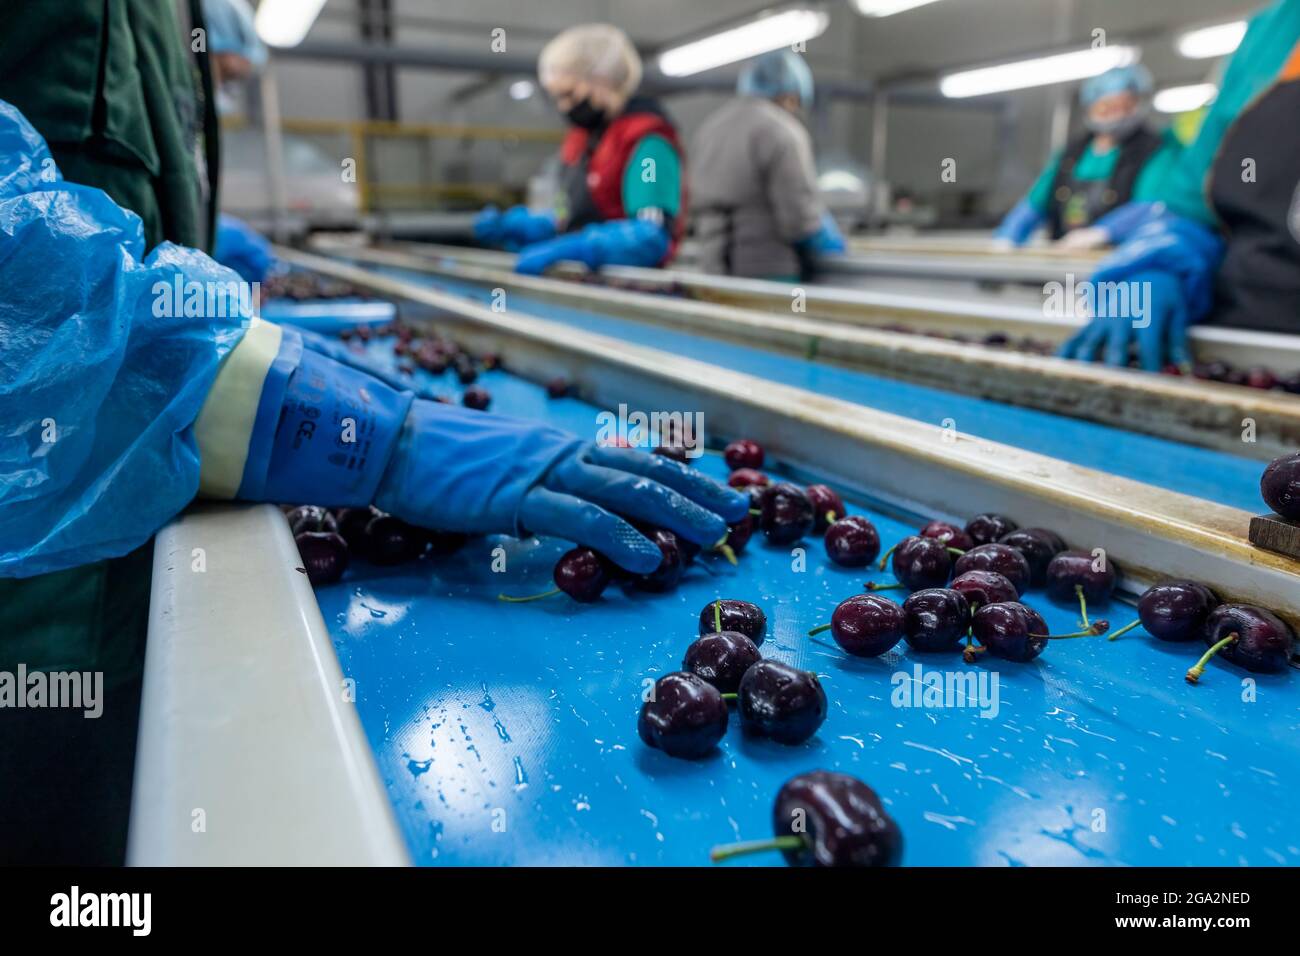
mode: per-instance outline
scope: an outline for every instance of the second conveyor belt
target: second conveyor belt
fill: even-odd
[[[633,342],[700,359],[740,371],[996,441],[1256,513],[1265,510],[1259,496],[1260,463],[1249,458],[1203,449],[1102,425],[993,402],[705,338],[634,321],[556,305],[515,293],[510,296],[511,309]],[[433,277],[414,271],[367,265],[368,270],[491,305],[493,290],[473,283]]]

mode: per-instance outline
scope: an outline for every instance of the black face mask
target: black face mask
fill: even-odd
[[[590,130],[595,129],[605,124],[607,114],[604,110],[592,105],[589,99],[584,98],[569,109],[565,114],[567,120],[573,125]]]

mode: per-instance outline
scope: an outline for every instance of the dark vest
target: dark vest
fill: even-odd
[[[1112,174],[1107,180],[1080,180],[1075,177],[1076,167],[1094,138],[1094,134],[1089,132],[1075,138],[1066,147],[1053,180],[1048,216],[1048,225],[1052,239],[1059,239],[1071,230],[1090,225],[1114,209],[1130,201],[1138,177],[1147,163],[1163,144],[1162,136],[1142,126],[1119,144],[1120,153]]]
[[[679,211],[676,216],[667,216],[664,224],[672,240],[665,262],[674,256],[687,220],[687,195],[684,154],[675,126],[654,100],[633,98],[623,113],[595,131],[571,126],[561,146],[561,185],[567,207],[561,211],[561,231],[574,231],[590,224],[628,218],[622,199],[622,185],[627,166],[641,141],[648,135],[658,135],[668,141],[677,153],[681,169],[682,193]]]

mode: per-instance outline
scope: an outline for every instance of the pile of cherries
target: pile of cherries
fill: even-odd
[[[435,331],[421,331],[400,319],[381,325],[360,325],[340,331],[339,338],[350,343],[352,350],[360,354],[365,352],[367,344],[373,340],[393,339],[392,352],[398,361],[397,369],[403,376],[414,377],[417,368],[435,376],[440,376],[451,370],[462,387],[461,403],[468,408],[487,411],[492,401],[490,393],[480,385],[476,385],[480,371],[501,368],[500,356],[491,352],[476,354]],[[439,396],[438,401],[450,404],[452,399]]]
[[[706,605],[699,614],[698,639],[687,648],[681,670],[659,678],[639,714],[638,733],[646,744],[678,758],[695,759],[711,754],[725,734],[729,723],[728,702],[735,702],[742,731],[749,736],[766,738],[788,745],[800,744],[814,735],[827,716],[827,699],[816,674],[761,656],[759,650],[766,633],[766,617],[761,609],[749,602],[719,599]]]
[[[353,558],[382,566],[393,566],[417,560],[426,555],[439,556],[454,553],[468,540],[462,533],[431,530],[412,525],[370,506],[333,510],[315,505],[283,506],[308,579],[313,586],[329,585],[339,580]]]
[[[345,298],[370,299],[368,291],[351,283],[322,276],[306,271],[291,271],[267,276],[260,284],[262,297],[266,299],[289,299],[295,301],[322,300]]]

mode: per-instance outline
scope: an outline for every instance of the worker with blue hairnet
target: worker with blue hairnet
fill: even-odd
[[[1153,88],[1150,73],[1138,63],[1111,69],[1083,83],[1080,98],[1085,110],[1085,130],[1056,154],[1025,197],[1005,218],[994,237],[1008,245],[1021,246],[1043,225],[1049,237],[1070,248],[1091,248],[1112,244],[1122,237],[1131,210],[1121,207],[1150,199],[1182,149],[1172,132],[1157,133],[1147,123],[1148,99]]]
[[[1222,83],[1197,133],[1148,198],[1126,239],[1100,263],[1083,291],[1094,300],[1093,316],[1060,350],[1061,356],[1124,366],[1135,360],[1145,371],[1193,367],[1187,331],[1195,323],[1295,334],[1300,333],[1300,123],[1300,0],[1278,0],[1258,12],[1222,72]]]
[[[547,534],[593,547],[632,573],[651,573],[662,561],[662,551],[630,522],[669,528],[701,547],[715,543],[749,511],[748,498],[670,459],[627,448],[604,448],[547,425],[429,401],[370,372],[307,333],[261,320],[252,312],[239,275],[209,258],[212,225],[194,133],[200,102],[212,105],[209,58],[187,40],[203,27],[203,5],[193,0],[183,27],[170,3],[125,5],[93,0],[68,0],[54,18],[39,4],[15,5],[0,39],[0,93],[20,98],[39,120],[0,95],[0,283],[8,291],[0,316],[0,520],[0,673],[77,671],[101,675],[100,714],[90,721],[74,708],[0,708],[0,862],[121,863],[124,855],[156,532],[196,498],[375,506],[417,526],[470,533]]]
[[[843,253],[844,240],[818,193],[811,137],[799,117],[811,107],[814,94],[813,75],[801,55],[781,49],[755,58],[742,69],[737,88],[738,96],[704,120],[691,146],[691,178],[695,210],[695,233],[700,244],[703,268],[715,273],[793,281],[806,274],[816,256]]]

